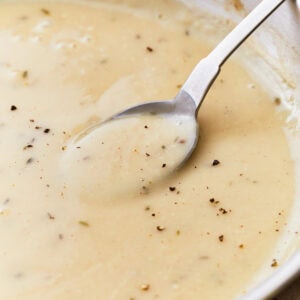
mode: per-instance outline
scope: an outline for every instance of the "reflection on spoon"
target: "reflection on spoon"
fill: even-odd
[[[194,136],[197,130],[197,125],[194,119],[189,116],[149,115],[143,115],[118,119],[108,122],[86,134],[74,140],[68,147],[63,156],[63,169],[66,174],[67,183],[72,190],[81,195],[86,199],[91,199],[97,195],[105,200],[120,196],[123,192],[147,193],[152,184],[164,176],[168,175],[178,167],[178,161],[182,161],[194,145]]]

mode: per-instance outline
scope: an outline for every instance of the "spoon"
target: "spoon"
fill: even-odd
[[[95,129],[114,120],[142,115],[154,115],[179,118],[186,117],[186,119],[192,119],[194,123],[194,130],[191,130],[192,138],[192,143],[190,143],[185,155],[178,164],[179,168],[191,155],[196,147],[198,142],[198,125],[196,116],[201,105],[208,91],[220,72],[221,67],[231,55],[251,34],[258,27],[286,0],[263,0],[256,8],[249,13],[247,17],[243,19],[241,23],[233,29],[217,47],[206,57],[198,63],[177,95],[171,100],[148,102],[131,107],[116,114],[105,121],[89,128],[78,136],[76,140],[79,141],[90,133]]]

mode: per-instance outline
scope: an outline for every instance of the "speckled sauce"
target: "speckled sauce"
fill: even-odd
[[[168,99],[174,96],[197,61],[209,52],[209,46],[189,29],[185,20],[194,15],[176,2],[156,1],[149,10],[115,4],[73,1],[0,1],[0,180],[1,184],[0,195],[0,299],[124,299],[128,300],[159,299],[231,299],[245,292],[264,265],[272,272],[282,263],[281,257],[273,257],[273,250],[285,228],[294,195],[294,168],[286,138],[283,131],[284,120],[276,110],[281,101],[269,96],[241,65],[232,60],[227,64],[210,92],[199,113],[200,139],[196,152],[183,168],[146,185],[140,182],[140,163],[159,175],[168,170],[169,164],[160,159],[143,149],[142,160],[135,161],[135,152],[136,132],[150,132],[155,142],[162,132],[141,121],[131,129],[133,139],[120,128],[109,141],[127,159],[115,160],[117,164],[131,161],[130,167],[139,174],[128,172],[124,178],[118,173],[123,167],[114,166],[115,171],[106,173],[105,195],[94,180],[103,178],[102,164],[110,166],[111,148],[101,151],[99,139],[95,137],[95,149],[90,135],[87,149],[84,144],[74,146],[74,140],[80,133],[124,108],[147,100]],[[151,144],[162,152],[161,141]],[[75,159],[68,160],[72,151],[76,152]],[[127,191],[128,182],[136,184]]]
[[[146,114],[137,116],[133,115],[100,124],[80,133],[67,147],[61,161],[61,168],[64,175],[64,180],[69,187],[73,191],[95,201],[101,199],[110,201],[121,196],[125,193],[129,196],[138,193],[143,194],[148,193],[152,186],[165,178],[180,167],[193,147],[197,133],[197,125],[193,115],[165,115],[161,114],[155,115]],[[85,175],[90,173],[92,176]]]

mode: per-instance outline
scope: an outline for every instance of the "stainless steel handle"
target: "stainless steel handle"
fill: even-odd
[[[184,84],[180,92],[184,91],[186,93],[193,99],[198,110],[206,94],[220,71],[221,67],[224,63],[231,55],[244,41],[262,23],[286,0],[264,0],[242,20],[209,55],[198,63],[187,80]]]

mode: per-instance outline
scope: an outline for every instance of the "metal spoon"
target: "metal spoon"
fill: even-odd
[[[198,142],[198,132],[197,113],[206,95],[219,73],[222,66],[235,50],[247,39],[249,35],[265,21],[285,0],[263,0],[255,9],[250,12],[246,18],[228,34],[222,42],[206,57],[198,63],[177,95],[172,100],[149,102],[131,107],[114,115],[105,121],[88,129],[77,137],[77,141],[81,139],[95,129],[105,123],[122,118],[144,114],[152,114],[176,117],[177,115],[190,117],[195,121],[194,139],[183,160],[177,163],[180,167],[190,156],[193,152]]]

